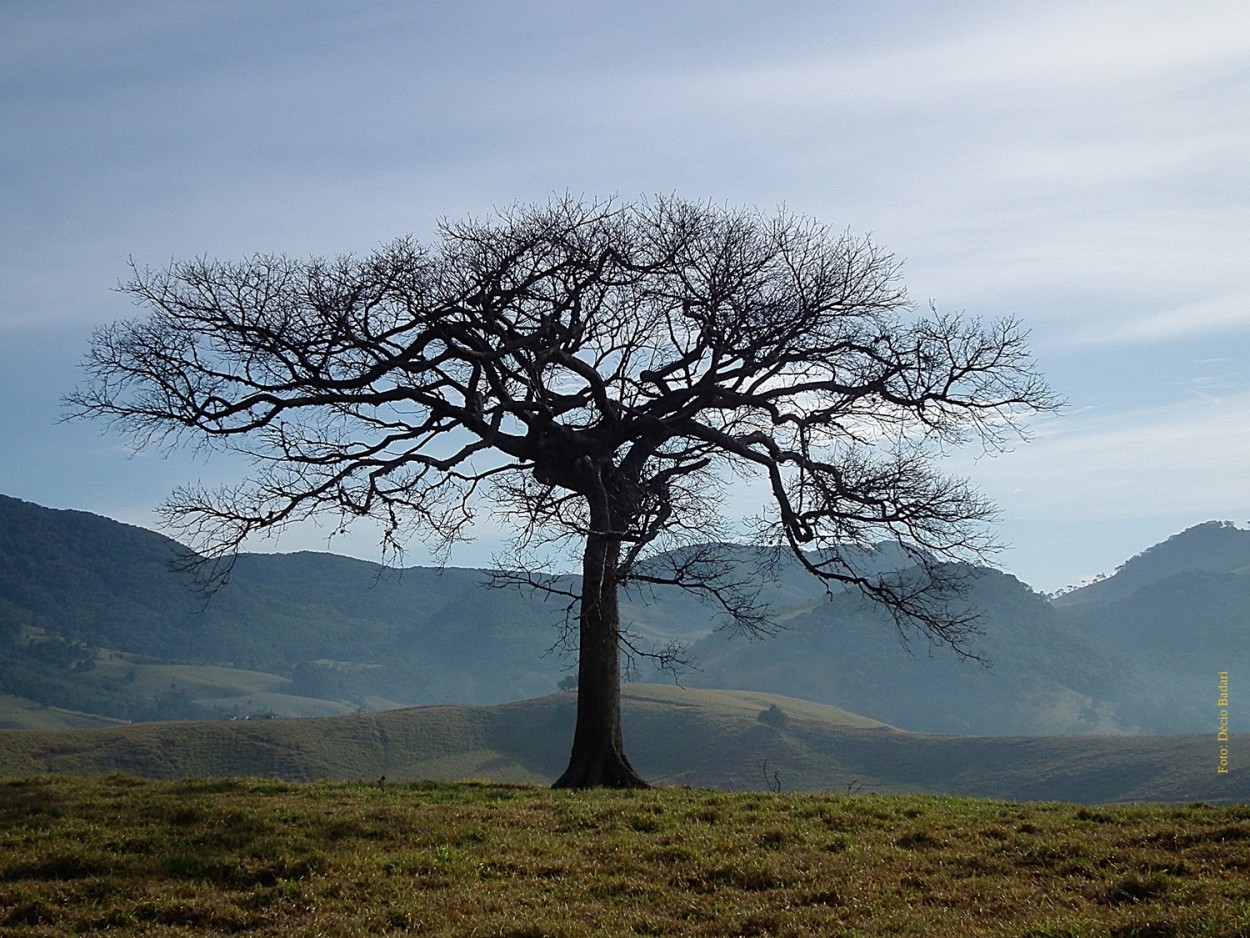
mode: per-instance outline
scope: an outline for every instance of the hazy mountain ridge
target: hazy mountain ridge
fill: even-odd
[[[1056,604],[1063,606],[1106,602],[1127,597],[1143,587],[1178,575],[1190,573],[1235,573],[1250,574],[1250,532],[1239,528],[1227,521],[1209,521],[1189,528],[1145,550],[1119,566],[1114,574],[1055,597]]]
[[[924,636],[911,635],[908,647],[894,640],[894,626],[888,615],[853,595],[839,596],[790,620],[786,631],[762,643],[749,645],[714,635],[691,648],[701,667],[687,682],[702,687],[733,686],[794,695],[839,706],[920,732],[1010,735],[1132,732],[1143,728],[1118,713],[1114,703],[1132,694],[1135,666],[1080,634],[1041,596],[1010,575],[981,569],[971,581],[967,602],[981,612],[983,633],[967,649],[985,660],[962,659],[947,647],[931,645]]]
[[[80,512],[55,511],[0,497],[0,637],[10,648],[0,664],[0,690],[58,705],[132,719],[229,716],[232,704],[180,698],[175,685],[161,699],[127,693],[126,681],[145,665],[174,662],[271,672],[287,682],[283,688],[295,697],[307,696],[299,683],[339,684],[338,702],[371,709],[455,699],[465,702],[493,702],[551,691],[560,666],[541,657],[551,645],[554,612],[533,604],[517,604],[503,591],[481,590],[482,571],[447,569],[387,570],[375,564],[327,554],[240,555],[229,584],[204,601],[190,575],[171,568],[185,551],[169,538]],[[473,673],[459,673],[445,650],[464,647],[471,641]],[[502,688],[495,697],[491,681],[474,681],[474,676],[493,672]],[[239,703],[240,713],[277,708]],[[97,648],[125,655],[95,655]]]
[[[54,511],[0,495],[0,692],[52,706],[123,719],[204,718],[262,713],[317,715],[436,703],[496,703],[549,693],[573,662],[557,650],[566,613],[562,602],[520,589],[487,589],[483,570],[416,568],[397,570],[330,554],[242,555],[228,584],[205,606],[188,577],[169,570],[182,548],[167,537],[85,513]],[[1128,561],[1113,578],[1051,602],[1007,573],[973,570],[969,600],[981,611],[984,633],[969,649],[993,662],[988,669],[913,635],[909,653],[897,640],[892,621],[852,593],[831,597],[792,561],[781,561],[758,589],[786,630],[763,642],[750,642],[722,629],[717,609],[670,587],[644,588],[627,594],[622,615],[642,637],[686,639],[700,668],[681,677],[683,685],[765,691],[828,703],[910,729],[965,734],[1065,734],[1206,731],[1211,722],[1216,671],[1243,673],[1250,662],[1250,578],[1238,572],[1250,553],[1250,532],[1214,522],[1182,533]],[[740,547],[733,558],[742,577],[752,573],[763,549]],[[893,557],[865,552],[864,563],[885,563]]]
[[[984,634],[969,649],[993,662],[988,669],[920,641],[914,657],[878,637],[892,625],[884,614],[849,597],[839,597],[788,622],[789,630],[761,647],[747,649],[713,636],[693,648],[703,670],[689,679],[692,686],[731,686],[788,693],[838,705],[917,731],[978,734],[1199,733],[1213,726],[1218,671],[1243,674],[1250,668],[1250,582],[1245,561],[1250,557],[1250,532],[1219,521],[1189,528],[1125,563],[1113,577],[1050,601],[1008,574],[980,569],[971,582],[969,602],[983,613]]]

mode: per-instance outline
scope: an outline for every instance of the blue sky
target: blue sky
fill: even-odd
[[[1034,440],[992,460],[954,455],[948,469],[968,476],[1001,506],[1002,566],[1041,590],[1080,582],[1185,527],[1209,519],[1250,520],[1250,3],[1158,3],[590,2],[63,2],[4,0],[0,15],[0,492],[53,507],[82,509],[153,527],[153,509],[178,482],[226,478],[238,467],[186,453],[137,455],[93,425],[56,422],[93,328],[136,311],[115,289],[132,256],[141,267],[199,255],[228,258],[269,251],[301,256],[362,252],[404,233],[427,239],[436,221],[569,192],[628,199],[661,193],[770,210],[780,205],[873,239],[905,259],[904,276],[914,300],[987,318],[1016,314],[1032,331],[1034,353],[1068,410],[1034,423]],[[290,531],[257,549],[327,548],[321,531]],[[452,562],[477,566],[490,561],[494,535],[490,524]],[[370,532],[333,540],[329,549],[377,559]]]

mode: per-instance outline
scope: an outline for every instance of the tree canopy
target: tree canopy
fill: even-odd
[[[669,582],[702,592],[747,631],[767,628],[767,615],[726,569],[714,543],[736,532],[725,503],[728,479],[757,479],[765,509],[749,521],[753,539],[788,550],[808,572],[836,586],[855,587],[934,639],[959,645],[970,619],[950,604],[949,562],[983,555],[993,507],[964,481],[938,472],[934,459],[943,448],[976,442],[993,449],[1016,437],[1027,414],[1055,405],[1016,320],[983,321],[914,308],[901,283],[896,259],[871,243],[785,213],[772,216],[667,198],[628,204],[565,198],[479,220],[443,221],[436,246],[399,239],[365,256],[331,260],[254,256],[236,264],[200,259],[140,272],[125,286],[147,315],[96,331],[86,364],[89,381],[69,398],[71,412],[109,419],[146,446],[186,441],[243,452],[254,460],[250,476],[223,490],[181,489],[165,504],[166,516],[208,554],[235,551],[249,535],[323,513],[380,520],[391,548],[416,535],[443,549],[463,537],[483,504],[515,522],[518,548],[571,539],[580,546],[578,722],[569,769],[558,785],[642,784],[623,754],[619,719],[620,627],[617,590],[633,582]],[[900,545],[916,564],[907,573],[885,576],[860,564],[864,548],[884,540]]]

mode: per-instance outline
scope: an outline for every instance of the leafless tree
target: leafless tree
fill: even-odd
[[[623,752],[620,717],[621,625],[617,592],[630,583],[667,583],[702,592],[746,631],[765,631],[769,620],[710,544],[724,531],[726,480],[753,476],[770,508],[755,520],[755,537],[789,551],[810,574],[883,603],[899,623],[959,647],[971,619],[949,603],[951,562],[983,556],[991,506],[962,480],[944,477],[933,465],[943,448],[975,442],[991,450],[1020,435],[1022,417],[1055,404],[1014,320],[986,323],[914,308],[900,282],[896,260],[872,244],[782,212],[774,217],[667,198],[626,205],[568,197],[479,220],[445,221],[433,248],[401,239],[363,257],[303,261],[260,255],[235,264],[199,259],[135,273],[124,288],[147,313],[96,331],[86,363],[88,381],[67,399],[70,415],[104,417],[148,447],[194,442],[248,454],[255,470],[236,487],[178,489],[163,508],[166,519],[208,556],[235,552],[248,536],[323,513],[382,521],[385,550],[417,535],[444,549],[462,537],[483,503],[515,521],[519,548],[559,539],[581,545],[582,569],[577,596],[578,712],[570,763],[557,786],[643,786]],[[860,548],[884,540],[902,545],[917,566],[897,577],[864,572]]]

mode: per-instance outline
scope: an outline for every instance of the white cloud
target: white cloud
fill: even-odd
[[[1244,292],[1236,295],[1226,295],[1155,311],[1150,309],[1138,316],[1124,318],[1108,327],[1103,326],[1089,327],[1071,330],[1058,342],[1051,343],[1050,347],[1079,346],[1100,343],[1150,343],[1190,336],[1216,334],[1233,331],[1250,332],[1250,285]]]
[[[688,135],[714,141],[726,128],[752,127],[723,158],[730,165],[766,151],[810,177],[794,184],[793,202],[836,223],[846,215],[879,231],[887,244],[909,258],[908,281],[918,296],[950,303],[1014,307],[1010,297],[1052,298],[1035,304],[1029,315],[1083,327],[1065,330],[1085,342],[1124,342],[1245,329],[1243,248],[1250,238],[1250,78],[1250,5],[1190,4],[1181,9],[1149,4],[1051,4],[998,10],[991,18],[972,14],[955,30],[908,34],[906,45],[871,36],[854,51],[796,52],[796,60],[693,71],[676,82],[670,73],[641,80],[637,120],[655,120],[654,109],[687,117]],[[772,169],[764,162],[755,176],[768,181]],[[665,98],[648,85],[675,87]]]
[[[886,35],[861,36],[851,52],[817,55],[801,48],[794,61],[726,69],[687,77],[684,87],[705,101],[718,99],[732,106],[765,105],[792,111],[837,108],[880,115],[883,110],[927,108],[979,102],[993,106],[1005,99],[1083,92],[1099,87],[1182,77],[1191,84],[1213,67],[1241,70],[1250,51],[1250,8],[1242,4],[1191,3],[1186,5],[1055,3],[991,8],[994,13],[973,12],[953,30],[934,29],[932,37],[910,31],[901,43]]]
[[[1129,410],[1091,409],[1043,421],[1032,441],[999,458],[980,460],[968,466],[968,476],[1000,504],[1004,514],[1018,520],[1040,520],[1063,524],[1078,521],[1124,521],[1151,517],[1195,515],[1221,519],[1250,510],[1250,421],[1250,390],[1231,394],[1197,394],[1167,405]]]

